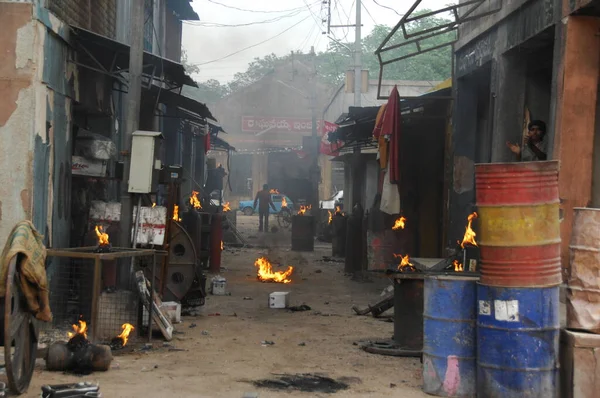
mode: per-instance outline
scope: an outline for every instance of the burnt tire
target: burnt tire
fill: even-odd
[[[249,207],[245,207],[243,210],[243,214],[247,216],[250,216],[254,214],[254,212],[253,208]]]

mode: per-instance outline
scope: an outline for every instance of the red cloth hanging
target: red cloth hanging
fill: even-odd
[[[400,97],[396,86],[395,85],[390,94],[383,118],[380,135],[381,134],[390,136],[389,151],[389,181],[393,184],[400,184],[400,134],[401,122]]]
[[[211,147],[210,138],[210,134],[206,134],[204,137],[204,140],[205,154],[209,151]]]

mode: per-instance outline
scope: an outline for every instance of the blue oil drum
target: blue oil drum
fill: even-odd
[[[431,395],[447,397],[476,397],[476,293],[478,276],[454,275],[429,275],[425,277],[424,294],[423,370],[423,391]]]
[[[478,372],[477,377],[477,393],[479,397],[494,398],[557,398],[559,394],[559,343],[560,325],[559,302],[559,287],[539,287],[533,288],[495,287],[478,284],[477,291],[478,300],[477,329],[478,342],[477,355]]]

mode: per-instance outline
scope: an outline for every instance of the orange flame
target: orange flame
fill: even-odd
[[[341,214],[341,211],[340,206],[336,206],[335,210],[335,214]]]
[[[189,200],[190,205],[191,205],[196,209],[202,209],[202,207],[199,199],[198,198],[199,191],[192,191],[192,193]]]
[[[465,245],[469,244],[470,245],[474,246],[478,246],[476,240],[475,241],[476,234],[471,227],[472,227],[472,223],[473,219],[478,218],[478,213],[474,212],[468,216],[468,223],[463,239],[460,243],[461,248],[465,248]]]
[[[226,212],[231,211],[230,204],[230,202],[225,202],[223,205],[223,212]]]
[[[331,211],[328,210],[328,224],[331,224],[332,222],[333,216],[331,212]]]
[[[129,338],[130,333],[135,329],[134,326],[128,323],[126,323],[122,325],[122,333],[118,336],[117,337],[121,339],[123,341],[123,345],[124,347],[127,343]]]
[[[156,207],[156,203],[153,203],[152,206],[152,208],[155,208]]]
[[[95,229],[96,234],[98,238],[98,241],[100,246],[104,246],[109,245],[109,235],[106,233],[102,232],[104,227],[100,226],[96,226]]]
[[[298,211],[298,215],[303,215],[307,212],[305,211],[311,210],[311,205],[306,206],[302,205],[300,206],[300,210]]]
[[[73,324],[72,327],[74,332],[69,332],[67,333],[69,338],[73,338],[75,335],[79,334],[84,336],[84,338],[87,338],[87,324],[84,320],[80,320],[78,321],[79,325],[77,325]]]
[[[397,268],[398,270],[403,272],[408,270],[409,271],[416,271],[416,269],[412,263],[411,264],[409,255],[403,256],[400,254],[394,254],[395,259],[396,258],[400,258],[401,259],[400,263]]]
[[[285,272],[277,271],[273,272],[272,266],[268,259],[264,257],[261,257],[256,260],[254,264],[257,268],[257,276],[259,280],[264,281],[280,283],[286,284],[291,282],[291,279],[289,279],[293,271],[294,267],[289,265],[288,268]]]
[[[224,245],[222,240],[221,243],[221,250],[224,250]]]
[[[282,197],[282,208],[287,208],[288,206],[287,201],[285,197]]]
[[[395,230],[404,229],[405,227],[406,218],[402,216],[396,220],[394,225],[391,230]]]
[[[463,272],[464,270],[463,264],[458,261],[459,260],[454,260],[453,263],[454,267],[454,271],[457,272]]]
[[[270,192],[272,194],[279,194],[280,192],[276,189],[271,189]]]
[[[182,220],[179,216],[179,207],[178,205],[174,205],[173,216],[173,220],[179,222],[183,221]]]

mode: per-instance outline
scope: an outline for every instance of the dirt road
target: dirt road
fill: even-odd
[[[111,370],[82,377],[44,371],[43,362],[38,363],[27,398],[39,396],[41,385],[83,381],[99,382],[104,397],[181,397],[240,398],[247,392],[257,393],[260,398],[275,397],[426,397],[421,391],[421,365],[418,359],[379,356],[365,353],[352,343],[362,340],[391,337],[394,324],[371,318],[352,315],[352,304],[363,305],[377,300],[383,288],[390,284],[386,279],[380,279],[367,283],[354,282],[343,274],[343,262],[322,262],[322,255],[330,255],[330,245],[318,243],[314,253],[301,254],[289,251],[289,236],[286,231],[258,236],[256,217],[238,216],[239,229],[250,241],[271,246],[266,249],[226,249],[223,256],[221,275],[226,278],[230,296],[210,296],[198,316],[185,316],[181,324],[176,325],[177,334],[170,347],[163,346],[163,341],[155,339],[152,350],[133,352],[116,356]],[[310,373],[320,373],[345,382],[350,387],[334,394],[314,393],[258,388],[251,383],[255,380],[274,377],[271,373]],[[259,255],[268,255],[271,261],[294,266],[293,282],[285,285],[257,282],[254,261]],[[312,310],[302,312],[268,309],[268,294],[274,291],[290,291],[292,305],[307,304]],[[262,341],[271,341],[274,345],[264,345]],[[187,351],[169,351],[172,347]]]

